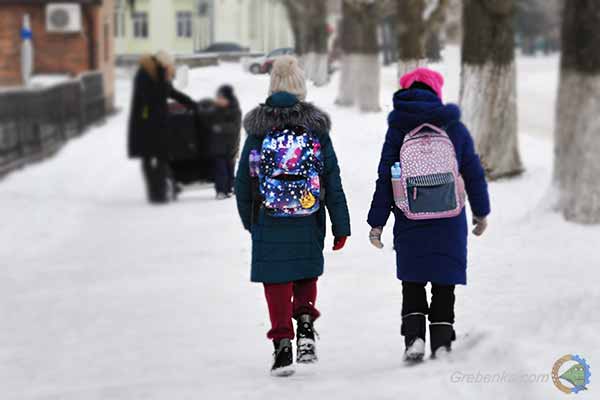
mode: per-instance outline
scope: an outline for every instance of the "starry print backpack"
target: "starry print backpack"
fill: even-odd
[[[430,124],[423,124],[407,134],[404,139],[400,152],[400,173],[392,174],[392,181],[395,203],[408,219],[419,220],[449,218],[457,216],[461,213],[465,205],[465,188],[463,179],[460,174],[455,149],[447,133],[442,129]]]
[[[258,168],[258,190],[264,207],[270,216],[277,217],[302,217],[312,215],[320,209],[321,186],[320,176],[323,169],[323,163],[321,153],[321,147],[318,137],[305,127],[301,126],[274,128],[265,137],[262,143]]]

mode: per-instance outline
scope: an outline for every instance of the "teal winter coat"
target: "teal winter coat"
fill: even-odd
[[[340,170],[335,152],[329,135],[330,127],[330,119],[326,114],[311,104],[299,101],[290,94],[282,92],[273,95],[267,101],[248,113],[244,120],[244,127],[248,135],[242,152],[236,177],[235,191],[238,209],[244,228],[252,233],[252,255],[251,278],[252,282],[281,283],[317,277],[323,273],[324,262],[323,251],[326,232],[326,215],[329,211],[334,237],[350,236],[350,227],[349,214],[340,176]],[[276,218],[267,214],[263,208],[257,208],[258,214],[253,218],[255,190],[249,171],[249,155],[252,149],[260,150],[265,134],[273,128],[287,125],[302,125],[319,137],[324,165],[322,183],[325,193],[325,197],[318,212],[306,217]]]

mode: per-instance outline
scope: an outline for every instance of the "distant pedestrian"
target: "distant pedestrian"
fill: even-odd
[[[168,202],[175,192],[168,163],[168,136],[169,130],[167,125],[168,109],[167,99],[173,99],[195,112],[196,104],[191,98],[175,89],[172,84],[175,73],[174,59],[166,52],[161,51],[154,55],[147,55],[140,58],[139,67],[134,79],[133,92],[129,124],[128,153],[131,158],[141,158],[148,199],[151,203],[163,203]]]
[[[215,186],[217,199],[224,199],[232,196],[233,192],[234,174],[235,161],[239,152],[241,124],[241,112],[238,100],[235,95],[233,87],[227,85],[223,85],[218,89],[215,100],[215,109],[212,121],[212,127],[211,152],[215,159]]]
[[[295,58],[286,55],[275,61],[271,75],[270,95],[265,102],[247,114],[243,124],[248,134],[242,153],[236,178],[236,196],[238,208],[244,228],[252,234],[252,258],[251,281],[263,283],[272,327],[266,335],[274,342],[274,353],[271,373],[276,376],[286,376],[294,373],[291,341],[294,337],[293,317],[297,322],[297,363],[312,363],[317,361],[313,322],[321,315],[316,308],[317,279],[323,272],[324,261],[323,250],[326,231],[326,209],[329,213],[333,228],[333,250],[341,250],[350,234],[349,214],[341,181],[338,162],[329,133],[331,125],[328,115],[310,103],[305,102],[306,90],[304,75]]]

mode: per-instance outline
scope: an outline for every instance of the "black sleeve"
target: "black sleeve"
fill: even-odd
[[[197,106],[196,102],[184,93],[180,92],[174,88],[170,83],[168,86],[168,97],[174,100],[192,110],[196,110]]]

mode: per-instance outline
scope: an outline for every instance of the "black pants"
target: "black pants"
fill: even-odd
[[[171,171],[169,165],[166,161],[153,157],[146,157],[142,159],[142,168],[145,182],[148,201],[151,203],[166,203],[171,200],[173,192],[173,186]]]
[[[421,313],[429,316],[429,321],[433,323],[440,322],[454,323],[455,285],[442,285],[432,284],[432,295],[431,304],[428,305],[426,289],[427,283],[420,283],[403,281],[403,294],[402,315],[404,316],[415,313]]]
[[[234,177],[234,168],[235,160],[230,158],[222,157],[217,157],[215,160],[215,189],[217,193],[221,193],[228,194],[232,193],[233,189]]]
[[[442,285],[432,284],[432,297],[430,305],[427,301],[426,283],[403,282],[403,292],[402,321],[401,333],[405,338],[405,343],[407,347],[411,345],[413,338],[418,337],[425,340],[426,336],[426,315],[428,315],[430,323],[430,342],[432,354],[435,354],[436,350],[442,347],[450,348],[451,342],[455,340],[456,336],[452,324],[454,323],[455,285]]]

